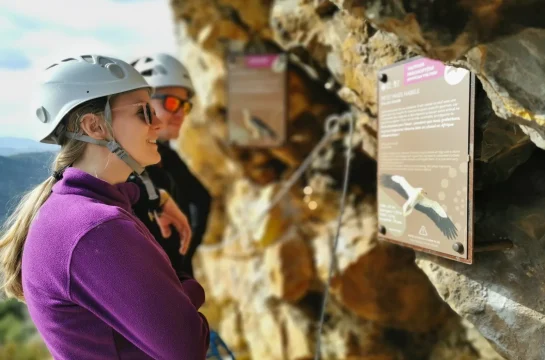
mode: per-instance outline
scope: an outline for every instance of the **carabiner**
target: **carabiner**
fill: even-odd
[[[340,132],[342,125],[347,124],[351,127],[353,127],[353,118],[352,113],[348,111],[341,115],[335,114],[329,116],[325,121],[325,132],[331,135],[334,133]]]

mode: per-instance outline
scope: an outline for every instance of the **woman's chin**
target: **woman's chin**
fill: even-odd
[[[159,163],[161,161],[161,157],[159,153],[157,151],[153,159],[153,163],[149,165],[154,165]]]
[[[155,154],[151,154],[144,159],[143,160],[143,161],[139,163],[144,167],[157,164],[161,161],[161,157],[157,150],[155,148],[154,153]]]

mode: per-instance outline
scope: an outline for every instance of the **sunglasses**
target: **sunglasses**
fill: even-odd
[[[171,113],[177,113],[182,108],[184,115],[189,114],[193,106],[191,102],[172,95],[156,94],[151,97],[155,99],[162,99],[162,104],[165,110]]]
[[[142,102],[140,103],[132,104],[118,107],[114,108],[111,109],[112,112],[118,110],[126,108],[131,107],[139,106],[140,108],[137,114],[138,114],[147,125],[151,125],[155,116],[155,112],[153,108],[150,103],[146,102]]]

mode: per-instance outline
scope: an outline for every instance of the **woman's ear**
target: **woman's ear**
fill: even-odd
[[[87,135],[94,139],[99,140],[104,140],[108,139],[108,132],[106,128],[106,125],[101,117],[94,114],[89,113],[84,115],[81,119],[80,127],[83,132]]]

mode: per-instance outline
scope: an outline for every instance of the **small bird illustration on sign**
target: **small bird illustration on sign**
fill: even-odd
[[[253,138],[256,139],[267,137],[274,139],[278,138],[277,137],[276,133],[261,119],[256,116],[252,116],[249,110],[245,108],[242,110],[243,114],[243,123],[246,129],[251,133]]]
[[[391,189],[395,191],[406,200],[402,208],[403,215],[406,217],[411,214],[415,210],[421,212],[431,219],[443,234],[450,240],[457,238],[458,235],[456,227],[443,208],[439,203],[426,197],[427,193],[421,188],[414,188],[403,176],[383,174],[381,177],[380,182],[383,187]]]

